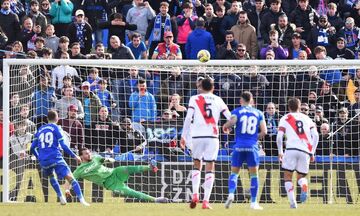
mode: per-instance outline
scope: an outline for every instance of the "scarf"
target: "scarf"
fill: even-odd
[[[76,36],[80,44],[80,47],[83,48],[85,47],[84,36],[85,22],[81,23],[76,23]]]
[[[328,29],[322,28],[320,26],[317,40],[317,45],[325,46],[325,47],[329,45],[329,38]]]
[[[161,41],[161,31],[162,23],[161,19],[162,17],[160,13],[155,17],[154,25],[153,36],[153,41]],[[171,24],[170,15],[168,14],[166,14],[166,16],[164,28],[164,32],[169,31],[171,31]]]
[[[9,15],[11,11],[10,9],[6,10],[2,8],[0,11],[1,14],[5,15]]]
[[[346,27],[344,32],[345,34],[346,46],[347,48],[351,48],[357,45],[356,44],[356,43],[358,35],[353,30],[355,29],[346,29]]]

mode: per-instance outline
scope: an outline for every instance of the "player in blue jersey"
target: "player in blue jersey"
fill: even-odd
[[[263,113],[259,110],[252,107],[253,97],[251,92],[246,91],[242,93],[240,100],[241,107],[237,108],[232,111],[231,119],[226,122],[223,126],[223,132],[228,133],[234,125],[235,127],[236,144],[233,146],[231,174],[229,178],[228,186],[229,194],[224,207],[229,208],[234,199],[234,194],[236,190],[239,170],[245,160],[246,161],[250,175],[251,185],[250,191],[251,195],[251,208],[257,210],[262,210],[257,201],[258,185],[258,177],[259,155],[258,139],[266,135],[267,131],[266,125]]]
[[[80,163],[81,161],[80,157],[75,154],[64,142],[62,131],[61,127],[56,124],[58,121],[58,115],[56,111],[50,110],[48,113],[48,124],[41,126],[36,133],[30,149],[31,153],[35,155],[39,162],[43,172],[44,176],[50,178],[50,182],[60,200],[61,205],[66,205],[66,200],[61,191],[60,186],[57,179],[55,178],[54,173],[55,171],[57,178],[61,179],[65,178],[72,186],[77,196],[82,204],[86,206],[90,206],[85,200],[81,191],[79,184],[73,176],[70,169],[64,159],[61,152],[61,148],[69,155],[74,158]]]

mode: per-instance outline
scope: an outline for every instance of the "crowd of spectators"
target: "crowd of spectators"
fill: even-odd
[[[1,0],[0,21],[0,51],[2,58],[89,59],[151,59],[166,60],[195,59],[199,50],[205,49],[209,51],[212,59],[231,59],[235,60],[258,59],[303,59],[359,59],[360,23],[360,0],[244,0],[233,1],[221,0],[171,0],[165,1],[121,0],[54,0]],[[262,145],[266,155],[277,156],[275,141],[278,120],[286,111],[285,105],[288,97],[293,96],[299,97],[303,103],[302,111],[313,118],[321,134],[319,154],[329,155],[329,133],[346,124],[336,136],[335,149],[331,154],[351,156],[359,155],[359,117],[347,124],[348,119],[360,112],[360,69],[323,70],[314,66],[305,71],[288,71],[288,67],[280,67],[274,74],[254,66],[248,68],[246,73],[237,73],[233,71],[214,73],[200,67],[196,69],[198,74],[188,73],[178,66],[167,71],[149,70],[133,67],[127,69],[62,66],[40,66],[38,67],[22,67],[15,71],[10,81],[10,119],[17,130],[12,139],[17,136],[26,138],[44,123],[49,109],[56,109],[61,119],[59,123],[70,136],[72,149],[85,145],[98,152],[122,152],[133,151],[142,153],[146,143],[152,151],[166,152],[162,147],[175,147],[181,133],[182,121],[186,113],[186,105],[189,97],[199,92],[198,85],[205,76],[210,76],[215,80],[216,91],[232,109],[238,105],[238,97],[244,89],[254,93],[256,107],[264,111],[269,132]],[[20,147],[13,146],[14,153],[23,158]],[[230,140],[223,135],[222,140]]]

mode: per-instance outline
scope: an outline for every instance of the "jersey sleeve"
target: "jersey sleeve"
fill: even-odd
[[[195,102],[195,96],[192,96],[189,101],[188,108],[188,109],[192,109],[195,110],[196,103]]]
[[[279,131],[281,131],[285,133],[286,131],[285,119],[286,117],[285,116],[281,118],[279,122],[278,132]]]
[[[219,100],[219,104],[221,113],[225,116],[227,120],[229,120],[232,114],[231,112],[230,114],[230,112],[227,105],[225,103],[220,97]]]
[[[81,179],[82,177],[81,176],[81,172],[79,168],[77,168],[73,173],[74,178],[77,180]]]

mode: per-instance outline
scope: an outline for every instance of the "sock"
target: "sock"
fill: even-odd
[[[287,192],[287,194],[289,201],[291,204],[295,203],[294,188],[293,183],[290,181],[286,181],[285,184],[285,188]]]
[[[213,186],[214,182],[214,177],[215,177],[214,173],[210,172],[211,173],[206,173],[205,177],[204,186],[204,199],[202,200],[209,201]]]
[[[70,182],[70,183],[76,195],[79,199],[82,199],[83,197],[83,195],[80,187],[78,182],[74,179]]]
[[[250,174],[251,184],[250,190],[251,196],[251,202],[254,203],[257,201],[257,197],[259,186],[258,178],[257,174],[253,173],[255,174]]]
[[[231,173],[230,177],[229,175],[228,186],[228,190],[229,194],[234,194],[237,188],[238,176],[239,175],[235,173]]]
[[[192,190],[193,194],[199,194],[199,190],[201,177],[201,173],[200,171],[195,169],[196,170],[192,170]]]
[[[58,197],[61,197],[62,196],[62,192],[61,191],[60,186],[56,178],[54,177],[50,177],[50,183],[55,191]]]
[[[141,192],[136,191],[126,186],[126,187],[120,189],[120,194],[126,197],[136,198],[144,201],[155,202],[156,200],[156,198]]]
[[[303,177],[304,178],[300,178],[298,181],[299,186],[303,187],[301,186],[306,185],[308,184],[308,183],[307,179]]]

